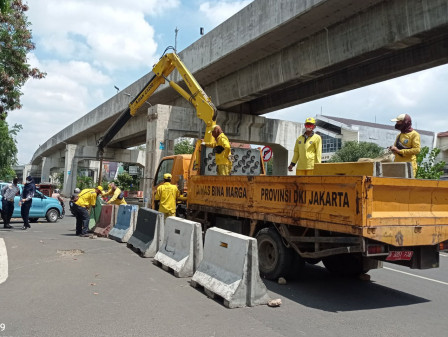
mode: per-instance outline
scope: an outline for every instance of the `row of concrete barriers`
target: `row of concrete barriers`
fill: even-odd
[[[143,257],[153,258],[154,264],[161,266],[164,270],[172,271],[175,277],[191,277],[190,284],[196,288],[203,288],[205,294],[211,298],[222,297],[224,306],[231,308],[267,304],[270,299],[265,286],[260,277],[258,267],[258,255],[256,239],[214,227],[207,230],[203,245],[202,224],[177,217],[169,217],[165,220],[163,214],[148,208],[140,208],[135,205],[102,205],[99,216],[95,215],[98,219],[92,229],[94,233],[100,236],[108,237],[119,242],[126,243],[128,247]]]

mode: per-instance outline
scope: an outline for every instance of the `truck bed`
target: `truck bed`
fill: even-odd
[[[188,208],[198,210],[210,211],[227,215],[323,230],[345,234],[361,236],[396,246],[434,245],[448,239],[448,182],[444,181],[361,176],[193,176],[189,182]]]

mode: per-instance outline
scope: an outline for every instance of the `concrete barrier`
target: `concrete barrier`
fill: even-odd
[[[8,259],[6,247],[3,239],[1,237],[0,240],[0,284],[1,284],[7,280],[8,276]]]
[[[412,167],[412,163],[408,162],[394,162],[392,163],[382,163],[383,171],[383,177],[389,177],[410,178],[414,178],[413,170]]]
[[[121,242],[126,243],[132,235],[135,229],[137,221],[138,209],[138,205],[119,205],[117,213],[117,220],[114,226],[109,233],[109,238]]]
[[[200,223],[195,222],[176,217],[169,217],[165,220],[164,237],[163,243],[154,258],[155,265],[160,263],[165,271],[171,269],[176,277],[192,277],[203,257],[202,228]]]
[[[139,253],[143,257],[154,257],[160,246],[163,239],[164,231],[164,217],[162,213],[151,209],[143,207],[139,209],[138,214],[136,227],[134,232],[128,241],[128,247]]]
[[[92,231],[98,222],[100,218],[102,206],[103,202],[100,196],[97,196],[96,203],[95,207],[92,208],[90,212],[89,229],[91,231]]]
[[[101,209],[101,213],[100,218],[95,227],[94,228],[93,232],[98,235],[101,236],[107,237],[110,231],[113,227],[114,226],[115,214],[115,205],[103,205]]]
[[[259,275],[257,242],[256,239],[214,227],[207,230],[205,239],[203,259],[193,276],[190,284],[194,287],[202,286],[205,292],[209,297],[214,298],[217,294],[224,299],[224,305],[229,308],[232,308],[265,304],[270,300],[267,290]]]

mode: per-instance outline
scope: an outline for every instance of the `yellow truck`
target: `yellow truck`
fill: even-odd
[[[305,262],[314,263],[321,261],[329,271],[347,275],[364,273],[371,269],[380,267],[383,261],[419,269],[439,267],[439,250],[448,250],[448,182],[444,181],[366,176],[276,176],[248,175],[217,176],[210,173],[204,175],[203,160],[196,160],[208,149],[198,144],[192,157],[184,155],[166,157],[161,161],[154,184],[155,190],[165,172],[162,167],[172,167],[173,183],[184,182],[180,188],[188,194],[185,217],[203,224],[204,232],[208,227],[216,226],[257,238],[258,244],[260,271],[265,278],[274,279],[294,273],[299,273]],[[176,170],[181,167],[185,168],[188,162],[189,170]]]
[[[439,266],[439,251],[448,249],[448,181],[441,181],[377,177],[370,174],[305,176],[266,176],[259,151],[252,149],[232,149],[233,168],[231,176],[219,176],[215,174],[214,154],[198,140],[193,155],[181,155],[165,157],[160,163],[154,180],[153,193],[163,180],[163,173],[172,173],[172,183],[178,184],[181,191],[187,194],[187,201],[181,213],[187,218],[202,223],[204,232],[213,225],[257,238],[260,272],[264,277],[272,279],[300,272],[305,263],[315,263],[322,261],[325,267],[332,272],[349,275],[364,273],[371,269],[380,267],[384,261],[419,269],[434,268]],[[202,119],[206,126],[204,142],[214,142],[211,131],[216,124],[217,113],[213,103],[175,53],[164,54],[153,68],[154,76],[98,142],[99,158],[111,139],[165,80],[196,109],[198,118]],[[175,68],[179,71],[190,93],[167,78]]]

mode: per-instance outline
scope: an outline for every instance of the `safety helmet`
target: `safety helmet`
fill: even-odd
[[[314,118],[310,117],[309,117],[305,120],[305,124],[314,124],[316,123]]]
[[[79,188],[75,188],[74,191],[74,193],[80,193],[80,189]]]
[[[102,190],[104,190],[102,186],[97,186],[97,189],[102,192],[104,191]]]
[[[164,177],[164,180],[167,180],[172,178],[172,175],[169,173],[165,173],[163,177]]]

